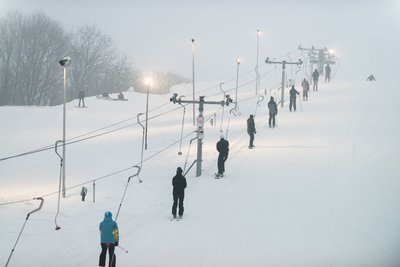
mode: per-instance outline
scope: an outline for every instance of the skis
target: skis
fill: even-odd
[[[224,175],[223,174],[215,173],[214,176],[215,179],[219,179],[224,177]]]
[[[183,216],[174,216],[176,217],[172,217],[171,216],[170,221],[178,221],[182,220]]]

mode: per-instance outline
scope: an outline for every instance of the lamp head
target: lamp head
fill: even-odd
[[[71,61],[71,58],[69,57],[65,57],[63,58],[59,61],[59,62],[62,67],[66,67],[70,65]]]

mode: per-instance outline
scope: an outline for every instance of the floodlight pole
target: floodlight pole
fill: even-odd
[[[194,56],[194,51],[195,47],[194,45],[195,39],[191,39],[192,45],[192,77],[193,95],[193,126],[195,126],[195,73]]]
[[[240,60],[238,59],[236,60],[237,66],[236,81],[236,86],[235,99],[235,103],[237,103],[238,99],[238,84],[239,70]],[[237,109],[237,104],[236,107]]]
[[[259,71],[258,72],[259,64],[259,41],[260,31],[257,29],[256,33],[257,37],[257,48],[256,65],[255,71],[256,73],[256,90],[255,94],[257,95],[258,91],[258,89],[260,81],[259,82],[260,78]]]
[[[146,101],[146,110],[145,127],[145,150],[147,150],[147,143],[148,127],[148,114],[149,98],[149,93],[150,83],[147,84]]]
[[[197,177],[201,176],[202,162],[202,146],[203,142],[202,141],[204,137],[204,118],[203,114],[204,108],[204,104],[214,104],[224,106],[229,106],[229,104],[233,102],[229,95],[226,95],[226,100],[220,101],[204,101],[205,96],[199,96],[199,100],[197,101],[183,100],[181,98],[177,98],[178,94],[174,93],[172,97],[170,99],[171,102],[180,104],[184,103],[188,103],[199,104],[199,114],[197,118],[197,141],[198,139],[197,146],[196,177]]]
[[[303,63],[301,59],[298,60],[298,62],[288,62],[284,60],[282,61],[271,61],[269,57],[267,57],[267,58],[265,61],[266,64],[281,64],[282,66],[282,81],[281,86],[282,84],[281,97],[281,107],[285,106],[284,105],[284,99],[285,81],[285,74],[286,64],[295,65],[300,65]]]
[[[65,171],[66,163],[66,148],[65,144],[66,140],[66,98],[67,78],[67,70],[66,66],[63,67],[64,71],[64,81],[63,100],[63,148],[62,157],[63,161],[62,166],[62,197],[65,198],[66,196],[66,169]]]

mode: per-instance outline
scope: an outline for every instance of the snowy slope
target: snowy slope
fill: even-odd
[[[172,202],[172,190],[171,181],[177,166],[184,166],[193,129],[191,113],[191,106],[187,106],[182,154],[178,156],[182,114],[182,108],[169,102],[169,95],[150,95],[150,117],[156,116],[149,123],[149,141],[140,175],[141,183],[135,178],[130,181],[118,219],[121,237],[120,245],[130,253],[116,250],[118,266],[400,266],[400,236],[399,227],[400,185],[397,174],[400,144],[400,127],[396,102],[400,95],[395,85],[378,82],[333,83],[320,85],[320,92],[311,92],[308,102],[299,102],[297,112],[289,112],[286,107],[278,113],[278,128],[268,129],[266,118],[266,100],[257,108],[255,150],[247,150],[248,138],[245,127],[248,115],[255,112],[257,99],[252,96],[253,89],[241,91],[239,95],[241,116],[231,116],[228,137],[231,149],[226,166],[226,177],[219,180],[212,178],[216,168],[215,142],[219,140],[220,128],[226,133],[230,107],[226,108],[223,120],[219,106],[206,106],[205,117],[209,118],[217,111],[217,126],[206,124],[203,155],[203,175],[196,178],[194,167],[187,175],[188,187],[186,191],[184,219],[178,222],[169,220]],[[57,209],[57,194],[46,195],[43,209],[30,217],[12,258],[9,266],[97,266],[100,251],[98,225],[107,209],[117,214],[128,179],[136,170],[130,169],[108,177],[103,176],[140,164],[142,128],[136,124],[136,115],[145,110],[145,95],[129,92],[127,102],[99,100],[93,97],[86,99],[88,109],[77,109],[74,102],[67,105],[67,137],[71,138],[131,118],[127,121],[91,135],[125,126],[125,129],[67,146],[67,187],[73,187],[61,201],[60,214],[57,221],[62,230],[55,231],[54,219]],[[62,137],[62,106],[41,108],[0,107],[1,141],[0,159],[51,144]],[[59,161],[53,150],[0,162],[0,203],[29,199],[58,191]],[[0,206],[0,264],[5,263],[24,222],[27,213],[37,207],[39,201],[28,201],[20,203]],[[218,88],[203,93],[212,96],[206,100],[222,100]],[[86,186],[89,192],[87,201],[81,202],[79,194],[82,185]],[[195,159],[196,143],[192,143],[188,157],[188,166]],[[191,85],[183,85],[174,89],[190,97]],[[92,181],[99,178],[96,182],[96,202],[92,202]]]

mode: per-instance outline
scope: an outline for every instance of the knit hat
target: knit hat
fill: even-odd
[[[178,167],[176,171],[177,174],[182,174],[183,172],[182,168],[180,167]]]

